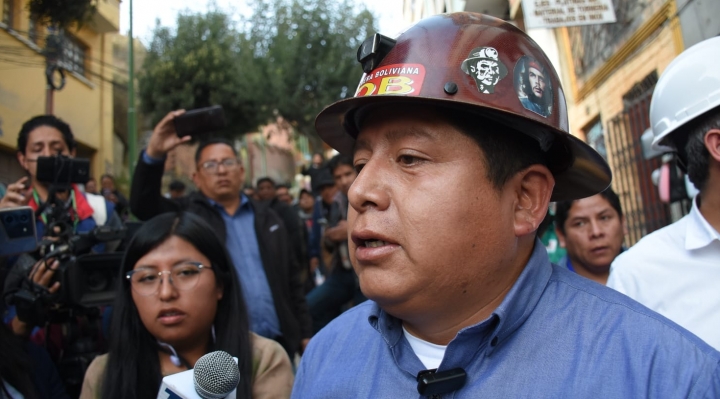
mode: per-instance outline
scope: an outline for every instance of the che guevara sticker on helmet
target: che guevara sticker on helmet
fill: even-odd
[[[474,79],[478,89],[481,93],[488,94],[494,93],[494,89],[498,82],[506,76],[508,72],[507,68],[499,59],[498,51],[492,47],[477,47],[471,51],[467,58],[461,63],[461,70]]]
[[[514,69],[514,85],[520,102],[524,108],[546,118],[552,113],[553,93],[551,82],[544,66],[537,59],[526,55],[519,59]]]
[[[378,68],[363,76],[354,97],[378,95],[398,95],[415,96],[419,95],[425,76],[425,69],[423,65],[419,64],[393,64]]]

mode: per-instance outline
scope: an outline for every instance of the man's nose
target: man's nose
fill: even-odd
[[[386,209],[389,205],[389,197],[386,188],[384,184],[382,168],[378,160],[368,162],[354,179],[348,191],[349,205],[358,212],[362,212],[370,208],[376,208],[380,210]]]
[[[603,235],[604,233],[604,229],[603,231],[602,227],[598,221],[591,221],[590,224],[591,231],[591,235],[594,237],[598,237]]]

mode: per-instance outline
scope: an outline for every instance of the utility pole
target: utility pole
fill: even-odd
[[[128,93],[128,158],[130,178],[131,182],[134,174],[134,167],[136,160],[136,146],[137,134],[136,121],[135,98],[134,75],[134,49],[133,26],[133,0],[129,0],[129,45],[128,49],[129,57],[129,70]]]
[[[60,36],[61,32],[59,28],[52,26],[48,29],[50,33],[47,37],[44,53],[46,61],[46,68],[45,72],[46,78],[46,90],[45,115],[52,115],[54,112],[54,92],[62,89],[65,84],[65,75],[63,70],[58,65],[58,61],[62,53],[62,49],[64,44]],[[56,74],[60,77],[60,81],[56,83],[55,78]]]

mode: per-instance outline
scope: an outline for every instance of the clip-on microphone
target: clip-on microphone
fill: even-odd
[[[418,382],[417,389],[420,394],[426,396],[439,395],[451,392],[459,389],[463,387],[466,381],[466,372],[461,368],[455,368],[441,372],[436,372],[437,369],[424,370],[419,372],[416,378]]]

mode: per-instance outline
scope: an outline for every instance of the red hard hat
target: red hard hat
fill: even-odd
[[[587,144],[569,134],[566,102],[558,77],[546,55],[532,39],[512,25],[496,18],[474,13],[463,12],[429,17],[412,26],[395,40],[376,35],[359,48],[358,57],[366,73],[361,78],[355,97],[339,101],[327,107],[316,118],[316,128],[321,138],[340,153],[351,155],[358,131],[358,122],[368,112],[355,112],[369,105],[388,105],[400,103],[439,105],[467,111],[511,127],[536,139],[542,149],[555,157],[552,162],[568,166],[553,171],[556,182],[552,197],[553,201],[583,198],[602,192],[611,183],[611,172],[603,158]]]

